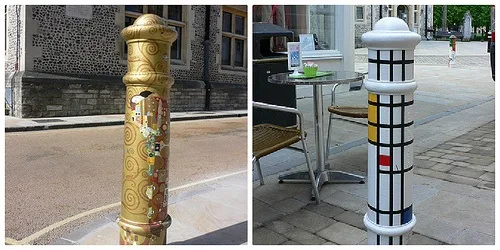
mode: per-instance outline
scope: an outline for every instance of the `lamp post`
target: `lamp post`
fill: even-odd
[[[386,17],[377,22],[373,30],[362,35],[361,39],[368,46],[368,77],[365,86],[369,93],[368,100],[368,211],[364,217],[364,223],[368,230],[368,244],[387,245],[405,244],[416,221],[412,211],[413,135],[413,94],[417,87],[414,78],[414,50],[421,38],[417,33],[410,32],[406,23],[401,19],[394,17]]]
[[[125,122],[124,137],[124,154],[121,203],[121,211],[117,221],[120,228],[120,244],[131,245],[151,245],[166,244],[166,231],[171,223],[171,219],[167,212],[170,127],[170,89],[174,80],[169,74],[170,68],[170,47],[177,37],[177,33],[173,28],[167,27],[162,18],[152,14],[146,14],[141,16],[130,26],[122,30],[121,34],[127,44],[128,52],[128,69],[123,81],[126,86]]]

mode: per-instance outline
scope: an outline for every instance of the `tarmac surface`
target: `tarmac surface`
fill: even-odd
[[[418,86],[414,96],[413,115],[415,126],[414,130],[413,211],[418,220],[408,244],[431,245],[449,244],[460,245],[491,245],[495,243],[495,171],[494,146],[495,128],[495,89],[485,42],[457,42],[458,53],[455,64],[448,67],[448,41],[422,41],[417,47],[415,53],[415,80]],[[278,184],[278,175],[306,169],[303,153],[288,150],[282,150],[260,159],[266,185],[259,186],[257,174],[253,172],[253,245],[295,244],[318,245],[325,244],[358,245],[367,244],[367,232],[362,220],[367,208],[367,184],[330,184],[323,186],[320,192],[322,203],[318,206],[310,201],[310,184]],[[347,119],[343,117],[334,117],[329,163],[335,169],[366,176],[367,154],[367,119]],[[297,88],[297,107],[305,116],[307,133],[313,136],[312,92],[309,87]],[[337,104],[357,106],[366,105],[367,95],[366,89],[351,92],[347,86],[336,94]],[[356,49],[356,71],[367,72],[366,48]],[[330,104],[330,86],[324,86],[324,107]],[[315,150],[311,136],[308,145],[315,165]],[[328,112],[325,112],[324,127],[328,126]]]
[[[63,122],[66,129],[53,126],[41,127],[34,123],[40,119],[19,119],[6,116],[6,127],[14,130],[18,128],[41,129],[37,131],[9,132],[5,134],[6,142],[6,244],[95,244],[118,243],[118,230],[115,237],[85,236],[100,230],[118,229],[115,221],[120,205],[123,146],[123,125],[113,125],[123,119],[123,115],[91,117],[62,117],[48,123],[58,125]],[[169,242],[173,244],[244,244],[247,239],[247,124],[246,111],[209,112],[210,117],[190,116],[185,113],[172,113],[171,136],[169,196],[169,213],[174,220],[169,232]],[[226,201],[221,201],[221,197],[233,197]],[[106,126],[92,126],[93,122]],[[232,215],[224,218],[228,211]],[[38,218],[35,220],[26,220],[26,218]]]

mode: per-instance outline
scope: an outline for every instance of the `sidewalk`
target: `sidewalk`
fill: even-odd
[[[167,244],[178,245],[235,245],[246,244],[247,240],[247,178],[246,171],[212,179],[195,185],[187,185],[169,190],[169,199],[168,212],[172,219],[172,224],[167,231]],[[88,224],[50,243],[52,245],[119,245],[119,236],[120,230],[116,222],[118,213],[113,213]]]
[[[495,184],[494,155],[494,122],[490,122],[465,134],[416,155],[413,186],[414,194],[413,202],[417,223],[409,243],[418,245],[463,244],[471,245],[494,244],[494,188]],[[253,244],[325,244],[362,245],[367,244],[367,233],[362,220],[366,212],[367,184],[330,184],[323,187],[320,193],[323,201],[319,206],[309,201],[310,193],[308,184],[277,184],[277,174],[265,178],[266,186],[260,186],[255,181],[253,187],[253,201],[254,221]],[[332,161],[342,170],[366,175],[357,163],[367,161],[366,145],[335,156]],[[286,172],[305,170],[304,165]]]
[[[414,96],[413,118],[415,122],[414,135],[414,168],[413,193],[414,211],[417,221],[409,244],[477,244],[495,244],[494,210],[495,178],[494,140],[495,108],[495,86],[491,76],[485,42],[458,43],[457,65],[447,66],[447,42],[421,41],[415,52],[415,80],[418,86]],[[261,166],[265,176],[265,186],[259,186],[257,174],[253,173],[253,244],[331,244],[354,245],[367,243],[367,233],[362,219],[366,212],[367,184],[330,184],[323,186],[320,192],[323,203],[318,206],[310,201],[310,184],[278,184],[278,175],[306,169],[303,154],[288,150],[282,150],[261,159]],[[329,162],[335,169],[366,176],[367,148],[366,119],[356,119],[334,118]],[[342,89],[337,96],[337,103],[356,106],[363,105],[367,99],[367,91],[350,91]],[[304,113],[306,132],[313,135],[312,120],[312,98],[297,99],[297,107]],[[366,49],[356,49],[356,71],[367,71]],[[324,92],[324,106],[330,103],[329,92]],[[309,143],[310,153],[314,162],[316,149]],[[328,113],[325,113],[324,128],[328,127]],[[304,89],[301,96],[308,96]]]
[[[29,131],[51,129],[73,128],[84,127],[123,125],[124,123],[124,114],[117,114],[115,115],[104,115],[86,116],[64,117],[40,118],[18,118],[10,116],[5,116],[5,132],[12,132]],[[171,113],[171,121],[193,120],[202,119],[209,119],[229,117],[236,117],[247,116],[247,110],[230,110],[228,111],[204,111],[182,112],[175,112]]]

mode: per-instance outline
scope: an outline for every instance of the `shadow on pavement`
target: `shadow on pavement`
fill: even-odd
[[[169,245],[239,245],[243,244],[247,242],[247,221],[236,224],[208,233],[188,240],[169,243]]]

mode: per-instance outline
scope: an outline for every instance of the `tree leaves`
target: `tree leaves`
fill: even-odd
[[[485,27],[489,31],[490,25],[491,5],[447,5],[447,25],[449,30],[457,30],[463,23],[463,19],[466,12],[468,10],[470,11],[472,18],[472,26],[477,28],[481,27]],[[443,5],[434,5],[433,19],[433,23],[434,29],[438,29],[442,27]]]

